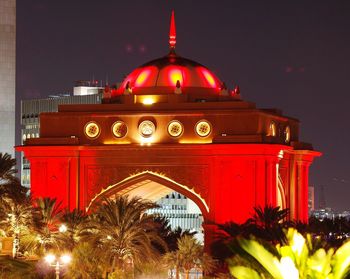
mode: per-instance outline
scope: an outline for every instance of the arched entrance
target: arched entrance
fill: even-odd
[[[179,183],[162,174],[150,171],[143,171],[128,177],[114,184],[102,189],[90,202],[85,211],[93,210],[94,206],[98,204],[103,198],[112,198],[121,195],[127,195],[131,197],[139,197],[156,202],[160,200],[168,200],[170,205],[174,207],[169,209],[171,210],[156,209],[150,213],[157,213],[173,221],[177,219],[176,225],[170,221],[173,229],[179,226],[183,229],[191,229],[190,223],[194,223],[197,225],[192,227],[198,232],[197,236],[199,240],[204,241],[202,224],[208,219],[209,207],[204,198],[203,198],[191,188],[185,185]],[[174,196],[174,192],[179,193],[175,195],[183,196],[186,199],[184,204],[176,204],[175,196],[172,201],[170,194]],[[196,217],[192,211],[199,213]],[[195,217],[201,220],[190,220]],[[181,206],[181,210],[177,210],[179,205]]]

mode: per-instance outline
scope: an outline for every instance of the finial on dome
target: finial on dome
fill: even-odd
[[[169,41],[170,49],[173,50],[175,49],[176,41],[176,30],[175,21],[174,10],[172,10],[171,17],[170,26],[169,37]]]
[[[177,94],[182,94],[181,85],[179,80],[177,80],[174,93]]]

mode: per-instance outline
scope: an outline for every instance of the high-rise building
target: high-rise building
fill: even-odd
[[[15,70],[16,48],[16,0],[0,0],[0,125],[1,129],[0,148],[0,152],[5,152],[14,155],[15,135]]]
[[[77,81],[73,90],[73,95],[67,94],[61,94],[51,95],[47,98],[24,100],[21,101],[21,139],[22,145],[27,139],[34,138],[39,138],[40,127],[39,116],[41,112],[57,112],[58,108],[58,105],[65,104],[97,104],[101,103],[103,91],[103,87],[100,87],[89,81]],[[22,154],[21,161],[21,181],[22,185],[29,188],[30,186],[30,166],[28,161]]]
[[[308,203],[309,215],[311,214],[309,213],[315,209],[315,190],[314,186],[310,186],[309,184],[308,191]]]
[[[321,209],[325,209],[327,207],[326,200],[325,191],[325,187],[324,185],[320,185],[318,188],[318,208]]]
[[[196,232],[195,236],[197,240],[203,243],[204,241],[203,229],[202,228],[203,217],[201,212],[197,205],[190,199],[189,200],[186,196],[176,192],[173,192],[165,196],[164,196],[156,202],[159,207],[148,211],[149,213],[153,213],[158,214],[167,218],[172,229],[175,229],[179,227],[183,230],[187,230],[191,232]]]

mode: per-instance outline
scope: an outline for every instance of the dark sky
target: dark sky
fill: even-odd
[[[322,0],[246,1],[222,0],[218,1],[162,0],[153,1],[77,0],[17,0],[17,99],[45,97],[49,94],[71,92],[74,80],[95,78],[104,81],[108,75],[109,82],[121,81],[124,75],[148,60],[165,55],[168,50],[168,27],[171,9],[175,8],[177,31],[177,53],[206,65],[231,87],[239,83],[244,100],[255,101],[258,107],[274,107],[282,109],[284,114],[301,119],[301,140],[313,143],[315,149],[323,152],[323,156],[315,161],[311,168],[310,185],[324,185],[327,205],[338,210],[350,209],[350,147],[350,111],[349,107],[350,95],[350,1]]]

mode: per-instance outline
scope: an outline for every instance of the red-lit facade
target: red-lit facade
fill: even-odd
[[[170,34],[170,54],[142,65],[128,75],[119,88],[110,92],[102,105],[60,105],[58,113],[41,113],[40,118],[40,138],[27,139],[25,145],[15,148],[24,153],[31,165],[31,191],[34,197],[43,196],[55,197],[70,209],[78,208],[88,210],[101,198],[122,194],[135,195],[154,200],[172,191],[176,191],[185,195],[196,203],[203,213],[206,244],[210,243],[217,224],[230,221],[243,222],[251,215],[254,206],[272,205],[290,209],[290,218],[306,222],[308,218],[308,176],[310,163],[321,154],[313,150],[311,145],[299,141],[299,121],[283,115],[277,109],[257,109],[254,103],[241,100],[238,88],[231,91],[208,69],[200,64],[177,55],[174,50],[176,41],[174,21]]]

